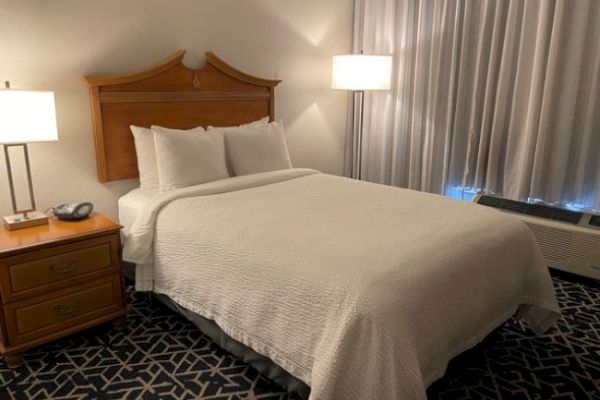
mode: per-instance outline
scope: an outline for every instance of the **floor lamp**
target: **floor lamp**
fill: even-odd
[[[58,141],[54,93],[45,91],[17,90],[10,89],[6,81],[6,90],[0,90],[0,144],[4,145],[4,152],[13,211],[14,215],[4,217],[4,225],[9,230],[20,229],[49,223],[48,218],[44,213],[36,211],[36,206],[31,175],[27,143],[53,141]],[[9,148],[21,147],[23,151],[29,193],[30,207],[22,209],[18,208]]]
[[[384,55],[375,55],[353,54],[351,55],[338,55],[333,57],[332,80],[332,88],[335,89],[352,91],[353,99],[353,116],[352,121],[353,143],[352,178],[362,179],[362,157],[363,135],[364,91],[389,90],[391,85],[391,78],[392,56]],[[358,107],[358,116],[356,113]]]

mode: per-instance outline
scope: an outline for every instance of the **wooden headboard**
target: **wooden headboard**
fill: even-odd
[[[245,73],[229,65],[212,53],[206,52],[206,65],[197,71],[189,68],[181,63],[186,51],[181,50],[156,65],[135,73],[107,76],[88,76],[84,78],[90,89],[99,182],[133,178],[138,176],[137,162],[133,138],[129,126],[134,125],[145,127],[156,125],[180,129],[187,129],[199,126],[230,126],[250,122],[268,116],[274,120],[274,88],[280,81],[259,78]]]

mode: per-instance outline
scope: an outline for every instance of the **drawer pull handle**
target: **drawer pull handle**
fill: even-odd
[[[77,259],[72,259],[66,266],[62,266],[59,264],[50,264],[49,267],[54,273],[59,274],[65,274],[70,272],[78,268],[79,266],[79,260]]]
[[[81,300],[76,300],[71,307],[65,307],[64,305],[58,304],[54,305],[54,310],[59,316],[64,317],[69,316],[75,314],[80,311]]]

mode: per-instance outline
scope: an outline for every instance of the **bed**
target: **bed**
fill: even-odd
[[[429,194],[357,181],[302,168],[292,168],[232,177],[164,192],[146,193],[132,192],[120,200],[121,222],[125,225],[123,259],[136,264],[136,289],[153,291],[172,308],[186,316],[222,346],[240,356],[290,390],[312,399],[424,399],[427,386],[443,375],[449,359],[475,345],[512,315],[525,320],[534,331],[542,333],[552,325],[559,312],[549,274],[529,230],[519,220],[488,208]],[[137,166],[129,125],[149,126],[154,124],[186,129],[196,126],[243,124],[267,116],[273,119],[275,81],[249,76],[207,52],[207,65],[198,71],[183,66],[181,51],[160,64],[135,74],[106,77],[89,77],[95,126],[99,180],[104,181],[136,177]]]

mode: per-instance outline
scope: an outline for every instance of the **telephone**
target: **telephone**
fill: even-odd
[[[60,220],[64,220],[71,221],[81,220],[87,218],[91,213],[93,209],[93,204],[89,202],[83,202],[79,203],[62,204],[52,209],[53,214]]]

